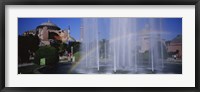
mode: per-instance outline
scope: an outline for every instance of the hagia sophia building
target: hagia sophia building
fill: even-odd
[[[45,22],[36,27],[36,29],[30,30],[23,33],[24,36],[29,35],[31,34],[35,36],[35,35],[39,35],[38,36],[40,40],[40,45],[38,46],[50,45],[50,43],[51,39],[55,39],[60,40],[64,43],[66,43],[70,41],[71,42],[77,41],[72,37],[70,35],[70,28],[69,26],[67,30],[63,30],[55,24],[48,20],[48,22]]]

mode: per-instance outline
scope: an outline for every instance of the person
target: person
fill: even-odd
[[[175,59],[177,59],[177,55],[175,53],[174,58]]]
[[[68,61],[71,61],[71,53],[68,53]]]
[[[67,56],[68,54],[68,52],[65,48],[65,53],[63,54]]]

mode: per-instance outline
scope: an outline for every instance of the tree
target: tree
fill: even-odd
[[[34,52],[35,54],[35,51],[39,48],[38,44],[39,46],[39,40],[38,36],[29,35],[25,36],[20,36],[19,34],[18,39],[18,63],[25,63],[32,62],[29,60],[30,54],[31,56]]]

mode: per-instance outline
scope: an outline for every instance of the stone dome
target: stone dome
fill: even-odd
[[[43,28],[45,26],[49,27],[47,28],[49,29],[56,30],[60,30],[60,28],[55,24],[49,21],[47,22],[45,22],[41,24],[36,28],[38,29],[39,28]]]
[[[49,21],[47,22],[45,22],[40,25],[52,26],[58,26],[53,23]]]

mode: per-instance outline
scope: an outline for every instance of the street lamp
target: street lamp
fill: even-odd
[[[73,57],[73,45],[71,48],[71,53]]]

